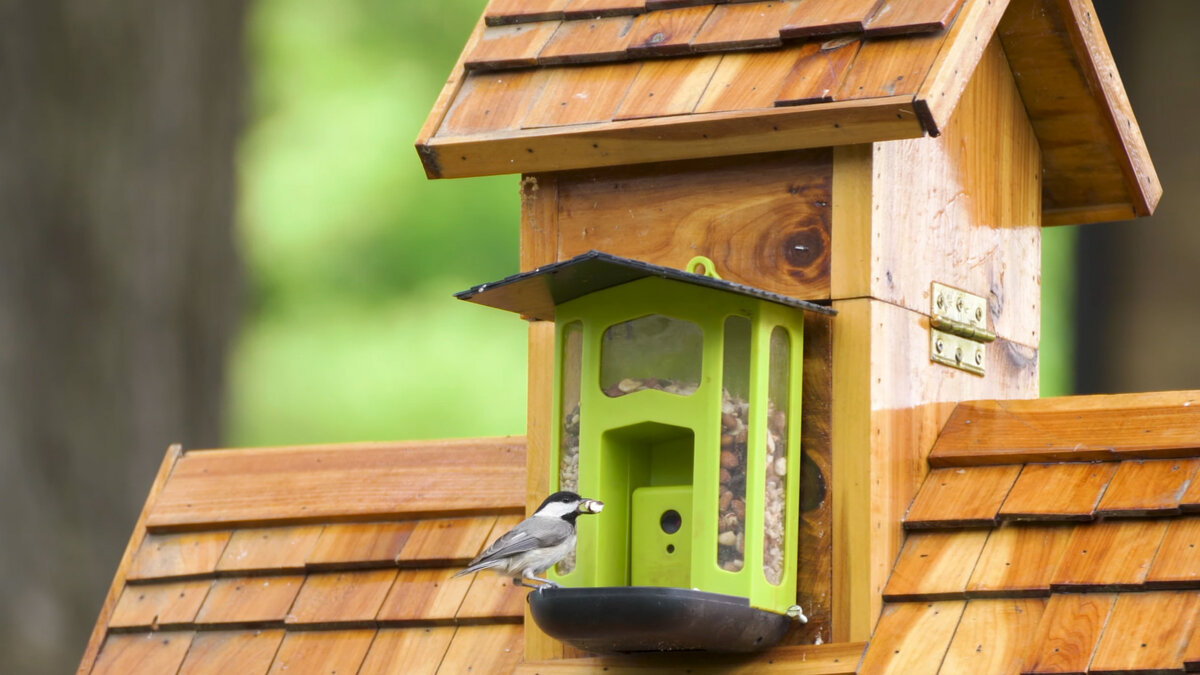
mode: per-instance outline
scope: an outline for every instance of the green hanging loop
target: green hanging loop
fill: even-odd
[[[722,278],[716,271],[714,263],[707,256],[698,255],[689,260],[684,269],[690,273],[703,275],[715,279],[721,280]]]

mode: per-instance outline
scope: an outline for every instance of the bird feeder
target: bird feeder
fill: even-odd
[[[533,615],[545,632],[588,651],[635,651],[673,649],[754,650],[774,644],[787,628],[789,611],[795,616],[800,455],[800,417],[804,311],[832,314],[832,309],[719,279],[710,260],[694,259],[686,272],[594,251],[458,294],[460,298],[555,322],[557,353],[551,489],[573,490],[606,503],[604,516],[579,524],[577,551],[558,565],[551,577],[563,586],[535,592],[529,597]]]

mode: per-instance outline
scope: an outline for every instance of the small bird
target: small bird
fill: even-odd
[[[557,583],[538,576],[568,555],[574,548],[576,541],[575,519],[578,515],[599,513],[603,507],[603,502],[584,498],[574,492],[560,491],[548,496],[534,513],[499,538],[469,564],[467,568],[455,574],[456,577],[487,569],[513,576],[514,584],[536,589],[546,586],[557,587]],[[526,583],[524,579],[540,582],[543,586]]]

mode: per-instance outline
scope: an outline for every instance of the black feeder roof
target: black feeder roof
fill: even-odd
[[[531,271],[514,275],[495,282],[482,284],[455,294],[460,299],[521,314],[528,319],[554,321],[556,306],[589,294],[648,277],[660,277],[763,300],[805,311],[834,316],[837,312],[829,307],[740,284],[593,250],[567,260],[548,264]]]

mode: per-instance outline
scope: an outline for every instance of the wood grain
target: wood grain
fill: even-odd
[[[180,459],[147,518],[148,529],[227,525],[287,524],[356,518],[375,519],[462,513],[518,511],[524,501],[524,443],[522,437],[231,450],[192,451]]]
[[[332,567],[344,568],[348,566],[390,566],[395,564],[419,521],[403,521],[387,523],[331,524],[326,526],[306,560],[308,566],[313,568]]]
[[[125,627],[142,626],[151,627],[190,624],[196,616],[212,584],[210,580],[199,580],[157,584],[146,584],[126,587],[119,600],[109,622],[109,627]]]
[[[352,625],[371,626],[398,573],[395,569],[317,574],[308,575],[285,620],[287,624]]]
[[[281,625],[305,581],[305,577],[301,575],[241,577],[219,579],[215,582],[196,618],[197,624],[230,624],[273,623]]]
[[[1020,401],[977,401],[961,404],[955,409],[930,457],[931,464],[935,466],[1051,461],[1086,461],[1137,458],[1167,458],[1193,455],[1200,446],[1200,391],[1179,391],[1131,394],[1076,396]]]
[[[1089,668],[1089,673],[1180,672],[1183,664],[1183,652],[1200,610],[1200,594],[1191,590],[1174,592],[1124,593],[1117,597],[1104,632],[1097,646]]]
[[[966,587],[990,532],[985,529],[948,532],[916,532],[908,535],[883,593],[884,600],[890,602],[925,600],[957,599],[964,598]]]
[[[230,673],[238,673],[246,675],[261,675],[267,673],[285,633],[280,629],[271,630],[198,632],[194,638],[186,658],[180,668],[179,675],[226,675]]]
[[[561,24],[536,58],[540,66],[593,63],[623,60],[628,57],[626,50],[630,42],[633,18],[629,16],[615,16],[582,21],[568,21]]]
[[[194,635],[191,631],[178,631],[108,635],[96,659],[94,667],[90,672],[94,675],[127,675],[131,673],[175,673],[184,659]]]
[[[401,570],[378,611],[377,618],[382,623],[442,622],[447,623],[453,620],[472,582],[472,577],[451,578],[457,568]]]
[[[691,113],[695,108],[723,57],[719,54],[695,57],[686,57],[649,61],[643,64],[626,95],[614,115],[615,120],[669,116]]]
[[[1184,512],[1200,512],[1200,473],[1198,473],[1191,481],[1181,498],[1180,503],[1181,510]]]
[[[218,573],[268,572],[279,574],[303,571],[308,557],[321,535],[324,525],[310,525],[306,526],[243,529],[234,532],[216,567]]]
[[[1097,642],[1103,631],[1116,596],[1112,594],[1058,594],[1051,596],[1023,659],[1021,673],[1026,674],[1047,674],[1086,673]]]
[[[728,51],[772,47],[781,45],[780,29],[801,3],[795,0],[769,0],[771,1],[724,4],[717,4],[703,25],[691,41],[691,49],[696,52],[715,51]]]
[[[966,588],[968,597],[1020,597],[1049,595],[1051,580],[1063,556],[1074,527],[1070,526],[1028,526],[1006,525],[991,531]]]
[[[923,529],[941,527],[977,527],[994,525],[997,521],[997,513],[1021,471],[1021,465],[937,469],[930,472],[905,516],[905,527],[909,529]]]
[[[835,97],[840,100],[886,96],[915,94],[933,63],[945,40],[945,34],[931,34],[896,40],[865,40]]]
[[[523,618],[528,589],[512,584],[511,579],[490,574],[482,574],[475,577],[455,617],[462,623],[473,622],[485,622],[490,623],[501,621],[520,622]]]
[[[695,109],[697,113],[735,111],[772,107],[785,80],[801,56],[801,48],[792,47],[776,50],[757,52],[737,52],[725,54]]]
[[[491,73],[474,73],[466,77],[461,90],[437,131],[438,136],[455,136],[479,134],[519,128],[531,106],[542,93],[548,74],[541,70],[525,70],[513,72]]]
[[[831,101],[861,46],[861,41],[854,39],[842,39],[823,42],[812,42],[801,47],[795,64],[776,96],[775,105],[797,105]]]
[[[1180,510],[1180,500],[1190,481],[1200,467],[1200,458],[1194,459],[1150,460],[1128,460],[1121,462],[1097,508],[1097,515],[1105,517],[1128,516],[1157,516],[1178,514]]]
[[[1097,505],[1117,467],[1115,462],[1095,463],[1074,462],[1072,463],[1026,464],[999,512],[1000,520],[1033,521],[1088,521],[1093,519]]]
[[[564,18],[564,9],[569,0],[490,0],[483,15],[487,25],[504,25],[514,23],[560,19]]]
[[[375,629],[288,632],[280,646],[269,675],[331,675],[335,673],[356,673],[375,635]]]
[[[941,602],[916,602],[889,604],[884,606],[877,628],[858,672],[864,675],[922,673],[936,673],[946,653],[964,610],[965,601],[945,601]]]
[[[485,28],[479,38],[464,55],[463,67],[468,71],[495,70],[535,66],[538,62],[539,55],[559,29],[561,22],[553,21],[489,27]]]
[[[483,672],[510,673],[520,661],[523,650],[521,625],[500,625],[486,626],[465,626],[459,627],[446,653],[438,672],[443,673],[460,673]]]
[[[785,22],[780,32],[784,38],[799,38],[812,36],[848,33],[861,33],[864,29],[866,21],[880,3],[880,0],[805,0],[795,10],[792,16]]]
[[[1200,672],[1200,621],[1197,621],[1192,631],[1191,636],[1186,645],[1184,651],[1182,658],[1187,672]]]
[[[870,37],[939,31],[945,29],[950,23],[964,0],[924,0],[920,3],[903,0],[883,0],[864,25],[865,34]]]
[[[638,16],[631,27],[627,49],[630,55],[636,57],[686,54],[691,51],[690,44],[692,39],[713,10],[713,5],[705,5],[649,12]]]
[[[1164,535],[1167,522],[1162,520],[1116,521],[1076,525],[1062,558],[1051,579],[1051,590],[1067,590],[1074,592],[1089,590],[1111,590],[1137,588],[1142,585]]]
[[[800,151],[722,160],[661,164],[566,174],[559,180],[559,259],[565,259],[594,248],[657,264],[680,268],[694,255],[704,255],[713,260],[724,279],[803,299],[828,298],[831,157],[828,151]]]
[[[229,531],[166,535],[150,535],[145,538],[126,577],[130,580],[141,580],[194,577],[211,574],[215,569],[225,547],[232,535]]]
[[[1200,517],[1186,517],[1170,521],[1168,525],[1163,539],[1146,578],[1147,587],[1168,588],[1200,588]]]
[[[570,20],[574,20],[637,14],[645,11],[645,0],[570,0],[564,9],[564,17]]]
[[[947,674],[960,673],[976,675],[1015,675],[1020,672],[1021,661],[1045,608],[1046,599],[996,599],[992,600],[973,600],[968,602],[945,657],[938,672]]]
[[[106,594],[100,609],[98,618],[93,628],[83,652],[77,671],[78,675],[87,675],[96,664],[96,659],[106,634],[109,621],[125,585],[125,578],[146,535],[145,526],[152,504],[156,502],[159,493],[176,461],[182,454],[182,446],[177,444],[168,447],[161,462],[145,503],[134,525],[133,531],[117,567],[113,582]]]
[[[540,97],[523,122],[522,127],[528,129],[532,128],[595,123],[611,120],[618,106],[628,90],[641,65],[637,63],[617,63],[571,68],[557,68],[546,70],[547,81]]]
[[[435,675],[456,629],[452,627],[426,627],[422,628],[393,629],[380,628],[359,670],[357,675]]]
[[[857,668],[867,644],[859,642],[775,647],[758,658],[747,658],[743,655],[667,653],[651,653],[632,655],[591,656],[559,660],[525,661],[513,671],[514,675],[585,675],[597,673],[608,675],[653,675],[672,672],[696,675],[849,675],[859,672]]]
[[[427,520],[419,521],[412,532],[396,560],[403,565],[407,566],[419,563],[423,566],[438,564],[445,565],[458,565],[469,561],[481,551],[496,522],[496,517],[478,517],[474,518]],[[500,532],[492,536],[498,537]]]

